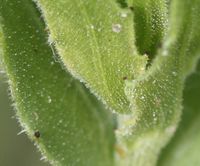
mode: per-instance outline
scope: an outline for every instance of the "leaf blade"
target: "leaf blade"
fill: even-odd
[[[166,146],[161,154],[158,164],[159,165],[184,165],[182,166],[191,165],[199,165],[200,162],[198,153],[199,145],[199,125],[200,127],[199,120],[199,113],[200,107],[198,99],[198,97],[200,94],[200,89],[199,85],[200,81],[199,73],[200,69],[199,64],[197,70],[197,71],[187,78],[186,83],[184,90],[183,112],[181,121],[178,129],[174,136],[168,145]]]
[[[129,112],[129,103],[124,93],[124,82],[123,78],[131,79],[136,76],[141,72],[143,72],[146,62],[147,57],[142,57],[138,55],[135,45],[132,17],[132,13],[129,11],[120,9],[119,5],[114,1],[84,1],[80,0],[72,1],[50,1],[38,0],[38,5],[41,9],[50,31],[50,36],[54,42],[59,54],[67,69],[76,77],[85,83],[101,100],[105,102],[108,107],[117,112]],[[102,12],[95,12],[99,10],[100,8]],[[59,24],[63,26],[55,26]]]
[[[128,3],[127,1],[129,7],[132,8],[134,15],[134,26],[136,37],[136,45],[141,55],[146,54],[150,57],[151,61],[155,56],[159,47],[161,47],[163,38],[166,35],[168,23],[168,2],[165,0],[142,0],[144,1],[136,0],[128,0]]]
[[[122,126],[122,130],[128,128],[128,134],[124,136],[119,134],[121,140],[121,146],[130,147],[125,163],[127,159],[130,166],[133,161],[138,165],[156,165],[156,164],[160,151],[167,143],[173,135],[179,122],[181,113],[182,94],[184,81],[188,74],[192,72],[196,65],[200,50],[199,45],[200,41],[199,40],[200,32],[199,28],[200,22],[196,20],[199,16],[198,10],[200,7],[199,1],[187,1],[175,0],[171,2],[170,10],[169,29],[165,38],[163,46],[158,52],[157,56],[153,62],[151,68],[146,73],[135,80],[127,82],[127,94],[131,102],[134,116],[130,117],[129,121],[131,122]],[[189,25],[187,20],[190,20]]]
[[[55,61],[50,48],[46,42],[45,28],[39,17],[39,13],[37,12],[33,3],[22,0],[19,1],[12,0],[8,1],[2,1],[0,4],[0,14],[1,18],[0,22],[1,32],[0,40],[3,45],[3,54],[2,56],[7,73],[10,80],[10,85],[13,96],[16,102],[17,114],[22,125],[31,139],[37,144],[44,155],[55,165],[80,165],[85,166],[97,164],[98,165],[107,165],[109,166],[113,164],[113,149],[114,139],[112,123],[112,117],[103,107],[88,91],[88,90],[64,71],[59,63]]]

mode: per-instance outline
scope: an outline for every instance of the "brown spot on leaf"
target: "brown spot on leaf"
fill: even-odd
[[[129,77],[125,76],[124,75],[123,80],[127,80],[128,78]]]
[[[39,131],[36,131],[34,134],[34,135],[36,138],[40,138],[41,135]]]

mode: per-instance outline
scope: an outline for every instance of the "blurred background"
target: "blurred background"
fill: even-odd
[[[49,166],[49,164],[44,162],[40,160],[41,156],[37,149],[24,133],[19,135],[18,134],[21,130],[20,126],[15,117],[15,112],[13,108],[11,106],[12,102],[9,100],[8,93],[8,89],[6,81],[6,77],[0,72],[0,166]]]

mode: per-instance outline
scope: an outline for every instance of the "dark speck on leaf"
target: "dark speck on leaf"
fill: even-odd
[[[34,134],[34,135],[36,138],[40,138],[41,135],[39,131],[36,131]]]
[[[133,6],[129,6],[129,9],[132,11],[134,11],[134,7]]]
[[[129,78],[126,76],[122,78],[124,79],[122,80],[127,80]]]

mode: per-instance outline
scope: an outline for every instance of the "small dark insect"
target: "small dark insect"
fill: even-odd
[[[125,76],[124,75],[123,80],[127,80],[128,78],[129,77]]]
[[[129,9],[132,11],[134,11],[134,7],[133,6],[129,6]]]
[[[36,131],[34,134],[34,135],[36,138],[40,138],[41,135],[39,131]]]

